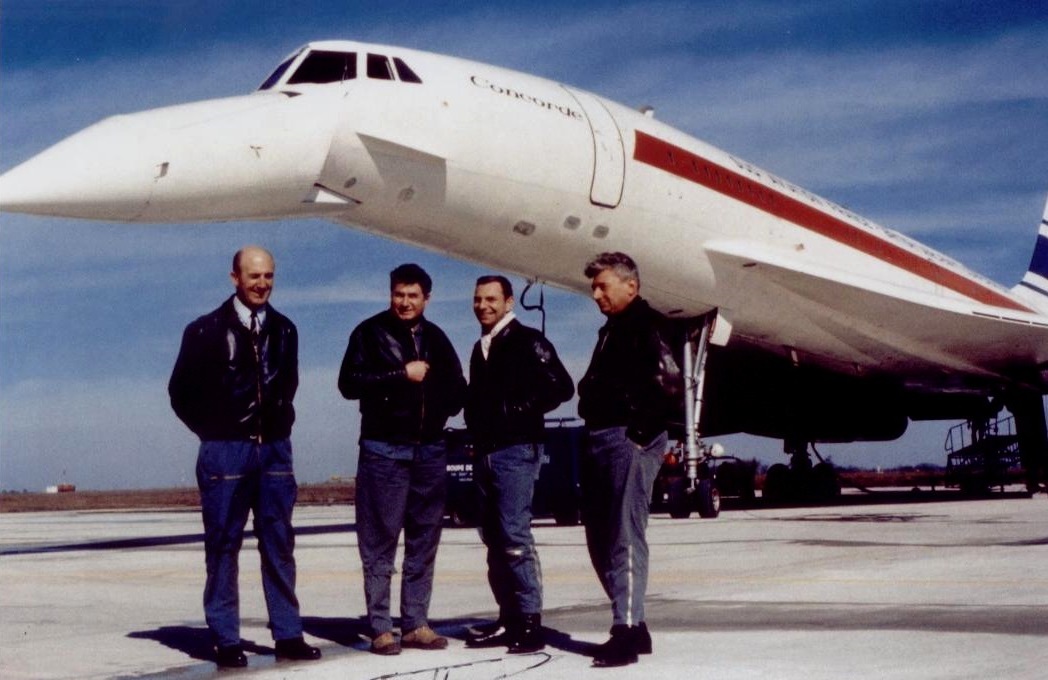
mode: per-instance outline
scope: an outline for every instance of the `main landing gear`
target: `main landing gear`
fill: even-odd
[[[784,450],[790,457],[790,464],[774,464],[768,470],[765,476],[762,498],[771,503],[800,502],[824,502],[833,500],[840,496],[841,490],[840,482],[835,468],[821,458],[812,443],[810,455],[808,442],[787,439],[784,443]],[[815,455],[819,462],[813,465],[811,454]]]

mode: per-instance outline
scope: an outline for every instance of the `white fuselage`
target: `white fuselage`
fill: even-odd
[[[882,372],[930,389],[964,389],[1048,362],[1048,321],[1009,292],[950,259],[632,109],[555,82],[483,64],[400,48],[347,42],[315,43],[296,55],[281,77],[251,95],[111,118],[59,144],[4,176],[0,183],[0,207],[9,210],[115,220],[154,222],[264,219],[316,215],[492,267],[587,293],[584,263],[600,251],[628,252],[640,266],[643,296],[668,315],[690,318],[716,308],[720,318],[719,342],[747,343],[792,359],[858,375]],[[286,82],[310,50],[359,54],[360,68],[356,78],[320,84]],[[402,58],[423,82],[366,77],[365,54]]]

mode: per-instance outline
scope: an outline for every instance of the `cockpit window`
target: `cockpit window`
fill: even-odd
[[[294,55],[278,66],[259,88],[261,90],[271,89],[281,78],[298,55]]]
[[[290,85],[303,84],[321,84],[341,82],[357,78],[357,52],[310,50],[287,79],[286,84]],[[366,76],[371,79],[415,83],[422,83],[421,79],[402,59],[395,57],[391,59],[385,55],[368,53],[366,61]],[[301,51],[280,64],[258,89],[263,90],[271,89],[283,80],[286,74],[292,66],[301,56]]]
[[[394,60],[399,77],[402,82],[418,83],[422,82],[421,78],[401,59],[395,57]]]
[[[357,74],[356,63],[356,52],[311,51],[289,79],[287,84],[299,84],[308,83],[317,84],[339,82],[355,79]]]
[[[384,55],[371,54],[367,54],[367,76],[372,79],[389,80],[393,80],[394,78],[388,59]]]

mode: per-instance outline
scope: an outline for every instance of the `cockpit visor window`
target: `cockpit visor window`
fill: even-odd
[[[383,80],[395,80],[387,57],[381,55],[367,54],[367,75],[369,78]]]
[[[261,90],[266,90],[272,88],[281,78],[298,55],[294,55],[278,66],[259,88]]]
[[[288,84],[300,84],[307,83],[318,84],[340,82],[355,79],[357,74],[356,61],[356,53],[351,52],[311,51],[288,80]]]
[[[402,82],[417,83],[421,83],[422,81],[420,77],[401,59],[395,57],[394,60],[399,78]]]

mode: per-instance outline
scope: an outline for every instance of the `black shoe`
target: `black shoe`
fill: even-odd
[[[594,654],[593,667],[615,667],[629,665],[638,661],[638,657],[634,637],[629,626],[622,624],[616,624],[610,629],[611,638],[598,647]]]
[[[300,661],[307,660],[316,660],[321,658],[321,650],[306,643],[302,637],[288,639],[275,641],[276,657],[279,659]]]
[[[641,621],[637,626],[631,626],[631,633],[633,637],[635,651],[639,654],[652,654],[652,640],[645,622]]]
[[[469,648],[486,648],[502,646],[507,646],[510,642],[510,634],[501,616],[497,621],[476,626],[471,628],[468,632],[468,636],[465,642],[465,646]]]
[[[541,622],[541,614],[523,614],[515,626],[508,644],[508,654],[523,654],[537,652],[545,648],[544,634]]]
[[[248,661],[240,645],[233,645],[229,646],[218,646],[215,661],[219,668],[242,668],[248,666]]]

